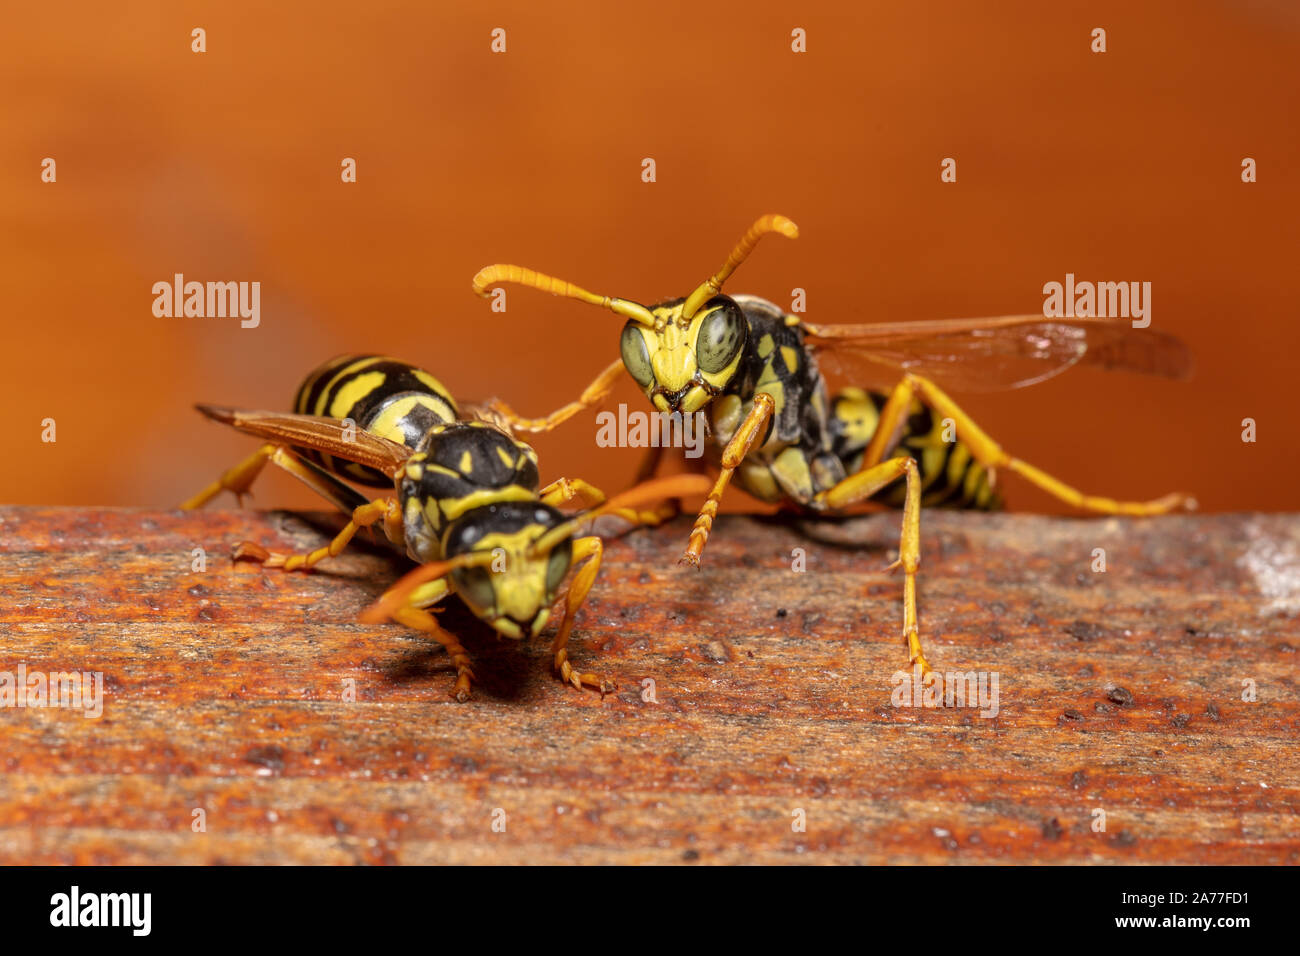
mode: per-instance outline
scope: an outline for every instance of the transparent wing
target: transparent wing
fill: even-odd
[[[274,412],[227,408],[200,404],[195,407],[206,416],[248,434],[281,444],[316,450],[335,457],[373,468],[385,474],[392,475],[407,462],[412,452],[408,447],[358,428],[346,428],[339,419]]]
[[[1026,386],[1048,379],[1073,366],[1082,365],[1183,379],[1189,377],[1193,363],[1187,347],[1177,338],[1153,329],[1133,329],[1128,319],[1046,319],[1039,315],[1012,316],[851,325],[800,324],[823,372],[830,378],[863,387],[890,388],[904,371],[921,375],[960,391],[986,392]]]

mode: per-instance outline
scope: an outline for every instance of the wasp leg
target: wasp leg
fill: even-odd
[[[360,506],[353,510],[350,520],[329,544],[306,554],[289,554],[269,551],[251,542],[243,542],[236,546],[234,553],[235,560],[247,559],[260,562],[269,567],[281,567],[288,571],[311,568],[326,557],[337,557],[347,546],[358,530],[371,526],[382,519],[391,535],[393,527],[401,528],[401,509],[395,499],[381,498]]]
[[[391,615],[393,620],[429,635],[445,648],[453,665],[457,668],[457,678],[452,694],[457,701],[463,703],[469,700],[471,695],[471,683],[475,678],[470,666],[470,659],[467,652],[455,636],[440,626],[433,614],[419,607],[413,606],[417,599],[413,597],[411,603],[400,608]]]
[[[567,642],[575,621],[576,614],[583,604],[599,571],[603,550],[601,539],[595,536],[577,538],[573,543],[573,563],[590,559],[576,572],[565,597],[565,611],[561,625],[552,645],[555,669],[563,680],[579,689],[589,686],[599,690],[603,695],[617,689],[614,684],[593,673],[581,673],[573,669],[568,660]]]
[[[502,400],[494,398],[486,403],[487,408],[507,422],[512,430],[532,433],[549,432],[576,414],[601,402],[612,390],[618,379],[623,362],[619,359],[610,364],[583,392],[579,399],[542,418],[528,418],[521,416]]]
[[[698,567],[700,557],[707,541],[718,510],[719,502],[727,487],[734,471],[755,444],[764,438],[767,425],[774,413],[775,403],[771,396],[763,392],[755,394],[753,405],[722,453],[720,473],[713,488],[701,509],[691,533],[687,549],[679,563],[687,564]]]
[[[180,510],[195,510],[202,507],[223,491],[231,491],[241,500],[268,462],[291,474],[338,508],[346,513],[367,502],[366,498],[318,466],[300,457],[287,447],[267,443],[247,459],[225,472],[219,479],[197,494],[180,505]]]
[[[598,488],[581,479],[560,478],[541,489],[539,494],[543,503],[556,507],[577,502],[577,508],[588,509],[598,507],[607,500],[607,496]],[[634,526],[655,526],[676,516],[681,510],[675,499],[652,510],[641,511],[631,508],[616,509],[608,513],[626,520]]]
[[[598,488],[581,479],[570,479],[561,477],[540,489],[539,496],[544,503],[553,507],[577,502],[576,507],[584,509],[592,508],[604,503],[607,496]]]
[[[1058,499],[1078,508],[1104,513],[1142,516],[1164,514],[1181,507],[1195,508],[1195,500],[1183,493],[1174,493],[1146,502],[1118,501],[1110,498],[1087,495],[1067,485],[1036,467],[1009,455],[994,441],[950,398],[931,381],[909,373],[893,391],[882,410],[878,427],[864,454],[861,469],[865,470],[881,462],[885,454],[892,450],[905,423],[912,398],[916,396],[933,410],[954,422],[957,434],[978,461],[989,469],[1004,468],[1021,476]]]
[[[920,559],[919,537],[920,533],[921,483],[917,462],[909,457],[899,457],[883,462],[849,476],[816,497],[815,503],[830,510],[842,509],[865,499],[902,477],[906,477],[906,490],[898,559],[890,568],[901,567],[904,573],[904,638],[908,644],[911,666],[920,665],[923,674],[931,669],[922,651],[917,620],[916,599],[916,576]]]
[[[242,506],[242,499],[261,472],[267,462],[275,455],[279,448],[272,444],[265,444],[245,460],[223,473],[218,479],[198,493],[185,501],[179,506],[181,510],[196,510],[202,507],[223,491],[230,491],[236,495],[238,501]]]

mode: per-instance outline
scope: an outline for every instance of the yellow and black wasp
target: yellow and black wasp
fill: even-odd
[[[797,226],[785,216],[765,215],[756,221],[716,272],[687,295],[647,307],[631,300],[597,295],[566,281],[511,264],[488,265],[473,278],[474,291],[485,298],[496,283],[515,283],[602,307],[625,318],[619,357],[570,405],[542,419],[523,418],[499,401],[490,407],[518,431],[546,431],[609,394],[623,366],[660,412],[688,415],[705,409],[711,426],[710,457],[720,472],[695,522],[682,562],[698,566],[723,494],[731,480],[761,500],[815,512],[833,512],[866,501],[903,506],[898,566],[904,571],[903,631],[913,665],[929,670],[918,635],[915,578],[920,559],[919,522],[922,505],[995,508],[994,469],[1010,470],[1071,505],[1104,513],[1152,515],[1195,503],[1179,493],[1148,502],[1123,502],[1082,493],[1001,449],[932,379],[976,390],[1030,385],[1078,363],[1186,378],[1191,357],[1177,339],[1152,329],[1134,333],[1127,322],[1088,318],[1047,319],[1040,315],[829,326],[808,322],[759,297],[722,294],[722,285],[767,233],[797,238]],[[863,377],[858,384],[831,397],[818,364]],[[653,473],[658,452],[643,474]]]
[[[654,525],[671,513],[661,502],[675,495],[705,493],[709,485],[697,475],[647,482],[612,500],[582,480],[561,478],[541,488],[535,450],[510,435],[492,419],[464,418],[447,390],[430,373],[382,355],[339,356],[312,372],[299,388],[292,414],[197,406],[205,415],[267,442],[180,507],[198,509],[223,491],[244,495],[268,462],[286,470],[351,517],[331,543],[307,554],[279,554],[246,542],[236,547],[234,556],[289,570],[311,568],[325,558],[339,555],[359,529],[380,524],[389,540],[421,565],[394,585],[362,618],[373,621],[387,617],[428,634],[444,646],[458,673],[453,695],[468,700],[473,675],[466,651],[454,635],[442,628],[427,609],[452,593],[500,634],[517,640],[538,635],[546,625],[561,585],[573,566],[580,564],[564,597],[565,612],[552,646],[554,667],[564,681],[608,692],[613,685],[595,674],[577,672],[568,661],[567,643],[576,615],[597,577],[602,555],[602,540],[597,535],[575,536],[598,516],[612,513],[632,525]],[[394,486],[398,497],[369,500],[339,478],[370,486]],[[561,504],[590,509],[574,516],[559,511]],[[658,501],[659,509],[639,510],[640,505]]]

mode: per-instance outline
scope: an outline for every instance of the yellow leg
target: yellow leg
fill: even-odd
[[[280,468],[305,484],[343,512],[348,513],[368,501],[352,488],[322,468],[302,458],[293,450],[285,446],[267,443],[247,459],[225,472],[219,479],[181,505],[181,510],[194,510],[202,507],[223,491],[231,491],[241,500],[268,463]],[[400,533],[395,537],[390,533],[390,539],[400,545],[403,539]]]
[[[512,430],[533,433],[550,431],[576,414],[601,402],[613,388],[617,381],[623,365],[621,359],[613,362],[585,389],[579,399],[542,418],[526,418],[521,416],[500,399],[493,399],[486,403],[489,409],[507,422]]]
[[[598,488],[581,479],[560,478],[541,489],[539,495],[543,503],[556,507],[576,502],[576,507],[586,510],[598,507],[607,500],[607,496]],[[640,511],[630,508],[621,508],[607,513],[620,517],[635,526],[655,526],[675,516],[681,509],[670,501],[652,510]]]
[[[846,478],[817,497],[815,502],[831,510],[841,509],[868,498],[901,477],[906,477],[906,492],[898,559],[890,568],[901,567],[904,573],[903,628],[912,666],[920,665],[923,673],[931,669],[923,653],[920,641],[916,605],[916,576],[920,559],[920,529],[921,485],[918,465],[911,457],[900,457],[879,463]]]
[[[269,567],[281,567],[288,571],[299,569],[309,569],[326,557],[336,557],[345,549],[358,530],[370,526],[383,519],[386,526],[401,522],[400,507],[395,499],[380,498],[356,508],[347,524],[329,544],[306,554],[289,554],[269,551],[251,542],[243,542],[236,546],[234,560],[248,559],[260,562]]]
[[[600,690],[602,695],[617,689],[613,683],[591,673],[580,673],[574,670],[568,661],[567,643],[576,620],[576,613],[582,607],[598,574],[603,554],[603,545],[599,536],[591,535],[573,540],[573,564],[587,560],[574,575],[564,597],[565,609],[561,624],[553,643],[554,666],[561,678],[579,688],[589,686]],[[610,512],[625,518],[636,525],[654,525],[676,514],[678,510],[670,501],[656,509],[638,512],[630,508]]]
[[[561,477],[542,488],[539,493],[542,502],[554,507],[577,502],[576,507],[583,509],[592,508],[604,503],[606,496],[601,490],[581,479],[569,479]]]
[[[241,505],[243,496],[259,475],[266,464],[281,449],[272,444],[265,444],[249,457],[224,473],[214,482],[180,505],[180,510],[195,510],[201,508],[223,491],[232,491]]]
[[[1195,501],[1185,494],[1175,493],[1147,502],[1130,502],[1084,494],[1034,466],[1009,455],[994,441],[950,398],[931,381],[908,373],[893,391],[882,410],[876,432],[865,451],[861,467],[864,471],[881,462],[897,442],[914,395],[940,416],[952,419],[956,427],[956,436],[968,447],[975,458],[988,469],[1004,468],[1019,475],[1058,499],[1078,508],[1104,513],[1143,516],[1167,513],[1180,507],[1195,508]]]
[[[773,415],[775,406],[773,398],[765,392],[755,394],[753,405],[724,450],[721,459],[721,471],[697,518],[689,539],[688,548],[679,562],[697,567],[717,513],[720,500],[726,489],[734,472],[754,445],[765,437],[767,425]]]
[[[394,612],[391,619],[427,634],[444,646],[452,663],[457,669],[457,679],[452,693],[456,700],[463,703],[470,699],[471,691],[471,683],[474,678],[468,653],[455,636],[440,626],[434,616],[425,610],[411,606],[405,606]]]
[[[589,559],[575,574],[565,597],[565,610],[563,620],[552,645],[555,669],[563,680],[580,689],[586,686],[598,689],[603,695],[617,689],[614,684],[593,673],[581,673],[575,670],[568,661],[567,642],[575,621],[576,614],[583,604],[598,574],[603,552],[603,546],[600,537],[591,536],[575,539],[573,543],[573,563]]]

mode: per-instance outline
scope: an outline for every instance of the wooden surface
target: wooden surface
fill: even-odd
[[[470,704],[450,700],[453,675],[441,650],[401,626],[360,626],[355,616],[406,565],[368,546],[313,574],[285,574],[227,561],[228,543],[244,537],[277,547],[315,547],[334,518],[253,512],[161,513],[22,508],[0,510],[0,671],[102,671],[106,688],[103,717],[91,720],[69,709],[0,708],[0,863],[799,862],[1300,862],[1300,698],[1296,684],[1300,629],[1300,518],[1288,515],[1191,516],[1141,522],[926,513],[919,617],[935,669],[998,672],[1000,713],[892,706],[890,677],[903,666],[898,579],[881,572],[897,543],[897,514],[816,523],[724,516],[696,573],[675,566],[689,526],[685,522],[615,540],[573,640],[574,662],[618,681],[616,694],[580,693],[551,678],[545,645],[504,643],[457,606],[442,615],[474,655],[480,680]],[[207,571],[191,572],[192,548],[207,549]],[[792,549],[805,548],[807,571],[792,572]],[[1105,548],[1108,571],[1092,572],[1093,549]],[[653,679],[657,703],[643,700],[642,680]],[[796,807],[806,812],[806,832],[791,829]],[[1106,812],[1106,832],[1093,832],[1096,808]],[[193,832],[194,809],[203,809],[206,832]],[[355,680],[356,702],[342,700],[347,678]],[[495,810],[505,811],[505,833],[492,830]],[[1241,699],[1248,678],[1259,699]]]

